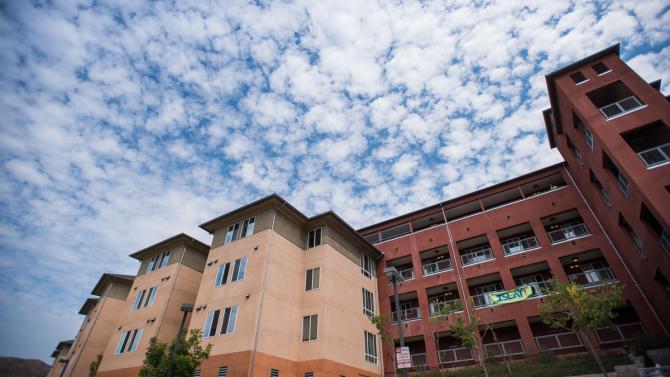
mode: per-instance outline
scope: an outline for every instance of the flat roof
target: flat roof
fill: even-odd
[[[323,219],[339,224],[347,232],[363,245],[371,254],[377,258],[383,256],[383,254],[363,238],[358,232],[339,216],[332,211],[328,211],[309,217],[304,214],[293,206],[286,200],[277,194],[275,193],[269,195],[210,220],[199,226],[211,234],[215,231],[217,225],[225,221],[230,217],[257,206],[268,205],[276,206],[280,210],[287,212],[296,217],[304,223],[308,223]]]
[[[398,221],[406,217],[410,217],[414,215],[434,209],[441,208],[473,196],[477,196],[485,192],[499,188],[514,182],[528,178],[534,175],[540,174],[547,171],[555,169],[564,165],[564,162],[557,163],[508,180],[467,193],[460,196],[425,207],[421,209],[404,214],[358,229],[358,232],[363,233],[373,228]]]
[[[103,290],[104,286],[109,282],[124,281],[131,284],[134,280],[135,276],[129,275],[118,274],[108,273],[103,273],[101,277],[93,289],[91,293],[93,295],[100,296],[104,293]]]
[[[142,261],[144,255],[164,249],[176,244],[187,244],[195,250],[204,254],[208,254],[210,247],[202,242],[184,233],[181,233],[161,241],[131,254],[129,256]]]

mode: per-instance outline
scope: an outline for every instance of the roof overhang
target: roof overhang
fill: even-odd
[[[194,250],[206,255],[209,253],[210,247],[202,242],[190,236],[182,233],[176,235],[152,245],[131,254],[128,256],[139,260],[143,260],[145,256],[154,252],[166,249],[179,245],[187,245]]]
[[[91,293],[92,295],[101,296],[104,294],[104,290],[107,285],[116,282],[121,282],[128,285],[132,285],[134,280],[135,276],[129,275],[116,274],[108,273],[103,273],[101,277],[93,289]]]
[[[80,315],[87,315],[90,311],[97,303],[99,299],[97,298],[87,298],[83,305],[82,306],[79,312]]]

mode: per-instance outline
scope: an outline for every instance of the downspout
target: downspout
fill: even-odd
[[[660,318],[652,306],[647,297],[642,290],[626,263],[625,263],[618,250],[615,246],[585,197],[575,182],[572,176],[568,170],[564,168],[573,185],[577,190],[580,196],[586,205],[589,211],[595,220],[610,245],[614,251],[617,257],[634,283],[634,284],[637,289],[657,321],[657,322],[663,330],[665,335],[668,336],[668,331],[661,321]]]
[[[253,376],[255,365],[257,348],[260,336],[261,321],[262,317],[267,280],[270,259],[271,243],[275,225],[277,209],[279,209],[273,205],[272,225],[269,233],[264,265],[263,277],[261,289],[259,309],[254,340],[249,369],[249,377]],[[287,204],[284,202],[279,208],[281,208]]]

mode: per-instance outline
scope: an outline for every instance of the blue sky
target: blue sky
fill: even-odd
[[[666,1],[477,1],[413,2],[367,1],[241,2],[71,1],[0,1],[0,307],[0,354],[46,360],[58,341],[73,338],[83,318],[76,313],[102,272],[135,274],[138,264],[126,255],[183,230],[207,243],[211,238],[196,226],[222,213],[275,191],[309,215],[332,209],[357,228],[523,174],[561,160],[547,145],[541,113],[548,105],[544,74],[620,41],[623,57],[647,80],[664,79],[664,93],[670,76],[670,7]]]

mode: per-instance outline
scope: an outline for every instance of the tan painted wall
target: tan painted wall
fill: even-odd
[[[264,208],[266,209],[257,210],[251,212],[247,211],[229,219],[226,223],[222,224],[214,233],[211,249],[217,248],[223,245],[227,232],[229,226],[236,223],[241,222],[250,217],[254,216],[256,217],[254,227],[254,234],[260,233],[272,227],[272,208]]]
[[[199,272],[203,272],[207,258],[207,255],[204,254],[187,247],[184,256],[182,260],[182,264],[191,268]]]
[[[59,361],[62,360],[67,360],[70,350],[70,346],[63,346],[60,350],[58,354],[55,358],[47,375],[47,377],[60,377],[61,372],[65,366],[65,363]]]
[[[104,372],[141,366],[151,337],[157,336],[160,341],[169,342],[175,339],[182,316],[180,309],[182,303],[194,303],[202,273],[182,264],[178,260],[166,267],[136,277],[128,298],[118,318],[117,326],[106,344],[103,360],[98,371]],[[143,332],[136,352],[128,352],[118,355],[114,354],[119,338],[124,331],[143,327]],[[158,285],[158,290],[153,304],[148,307],[141,307],[137,310],[131,309],[139,291]],[[171,253],[171,262],[174,255],[181,257],[182,253],[177,251]]]
[[[96,358],[98,354],[103,354],[109,341],[114,335],[118,326],[118,320],[126,305],[126,301],[118,299],[120,293],[129,289],[127,285],[119,283],[112,283],[110,289],[106,291],[84,321],[84,323],[74,342],[69,356],[70,360],[63,377],[88,377],[90,365]]]

